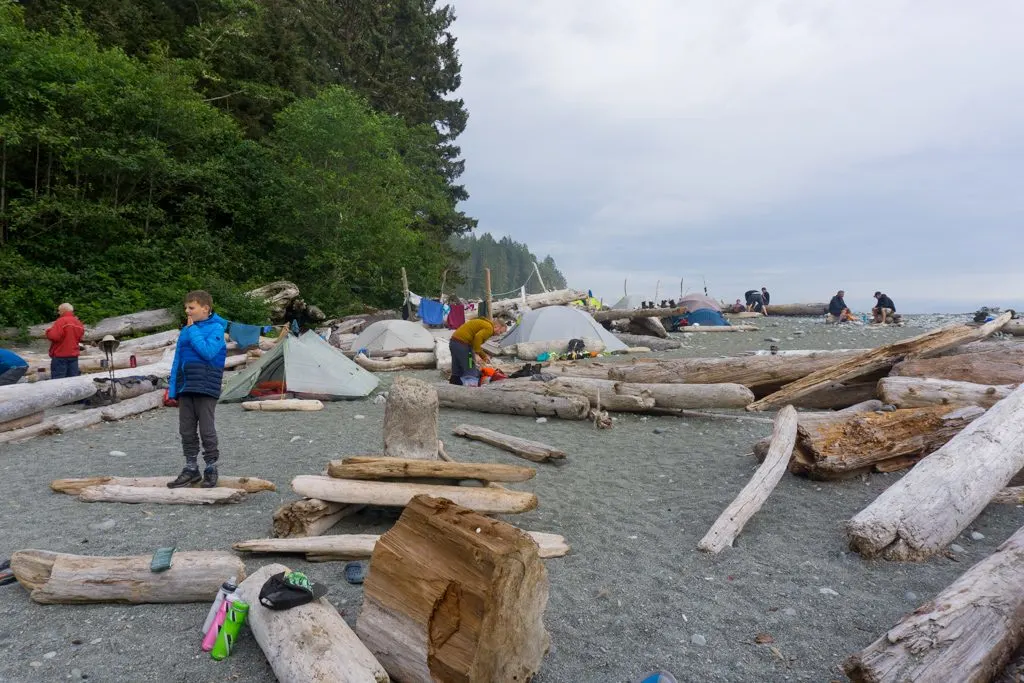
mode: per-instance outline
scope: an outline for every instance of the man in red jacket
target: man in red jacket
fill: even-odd
[[[45,333],[50,342],[49,356],[51,357],[51,379],[56,379],[79,376],[79,343],[84,335],[85,329],[81,321],[75,317],[73,306],[69,303],[63,303],[58,307],[59,317]]]

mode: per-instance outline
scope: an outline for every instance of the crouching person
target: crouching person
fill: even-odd
[[[452,358],[452,368],[450,378],[450,384],[461,385],[463,376],[469,374],[470,370],[476,366],[486,364],[489,359],[482,346],[486,341],[496,334],[501,336],[508,329],[503,321],[484,318],[476,318],[461,325],[452,335],[449,345]]]

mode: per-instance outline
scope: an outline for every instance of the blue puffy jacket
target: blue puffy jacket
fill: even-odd
[[[220,394],[226,356],[226,344],[224,338],[227,321],[214,313],[206,320],[182,328],[178,340],[172,365],[169,383],[169,398],[176,399],[182,394],[200,394],[219,398]]]

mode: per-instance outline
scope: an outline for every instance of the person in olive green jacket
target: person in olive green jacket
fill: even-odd
[[[504,322],[500,320],[493,321],[486,318],[477,318],[468,321],[455,330],[449,343],[452,360],[450,383],[456,385],[462,385],[462,378],[476,364],[482,365],[490,360],[481,346],[495,334],[500,335],[504,334],[507,328]]]

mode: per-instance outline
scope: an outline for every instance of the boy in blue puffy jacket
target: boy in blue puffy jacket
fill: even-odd
[[[218,479],[217,463],[219,458],[218,441],[215,426],[215,409],[220,395],[226,351],[224,336],[227,322],[212,312],[213,301],[209,293],[200,290],[189,292],[185,298],[186,325],[180,333],[173,360],[169,382],[169,398],[178,400],[179,409],[179,428],[186,465],[175,480],[167,484],[171,489],[186,486],[201,481],[205,488],[216,486]],[[201,440],[205,469],[201,477],[197,466]]]

